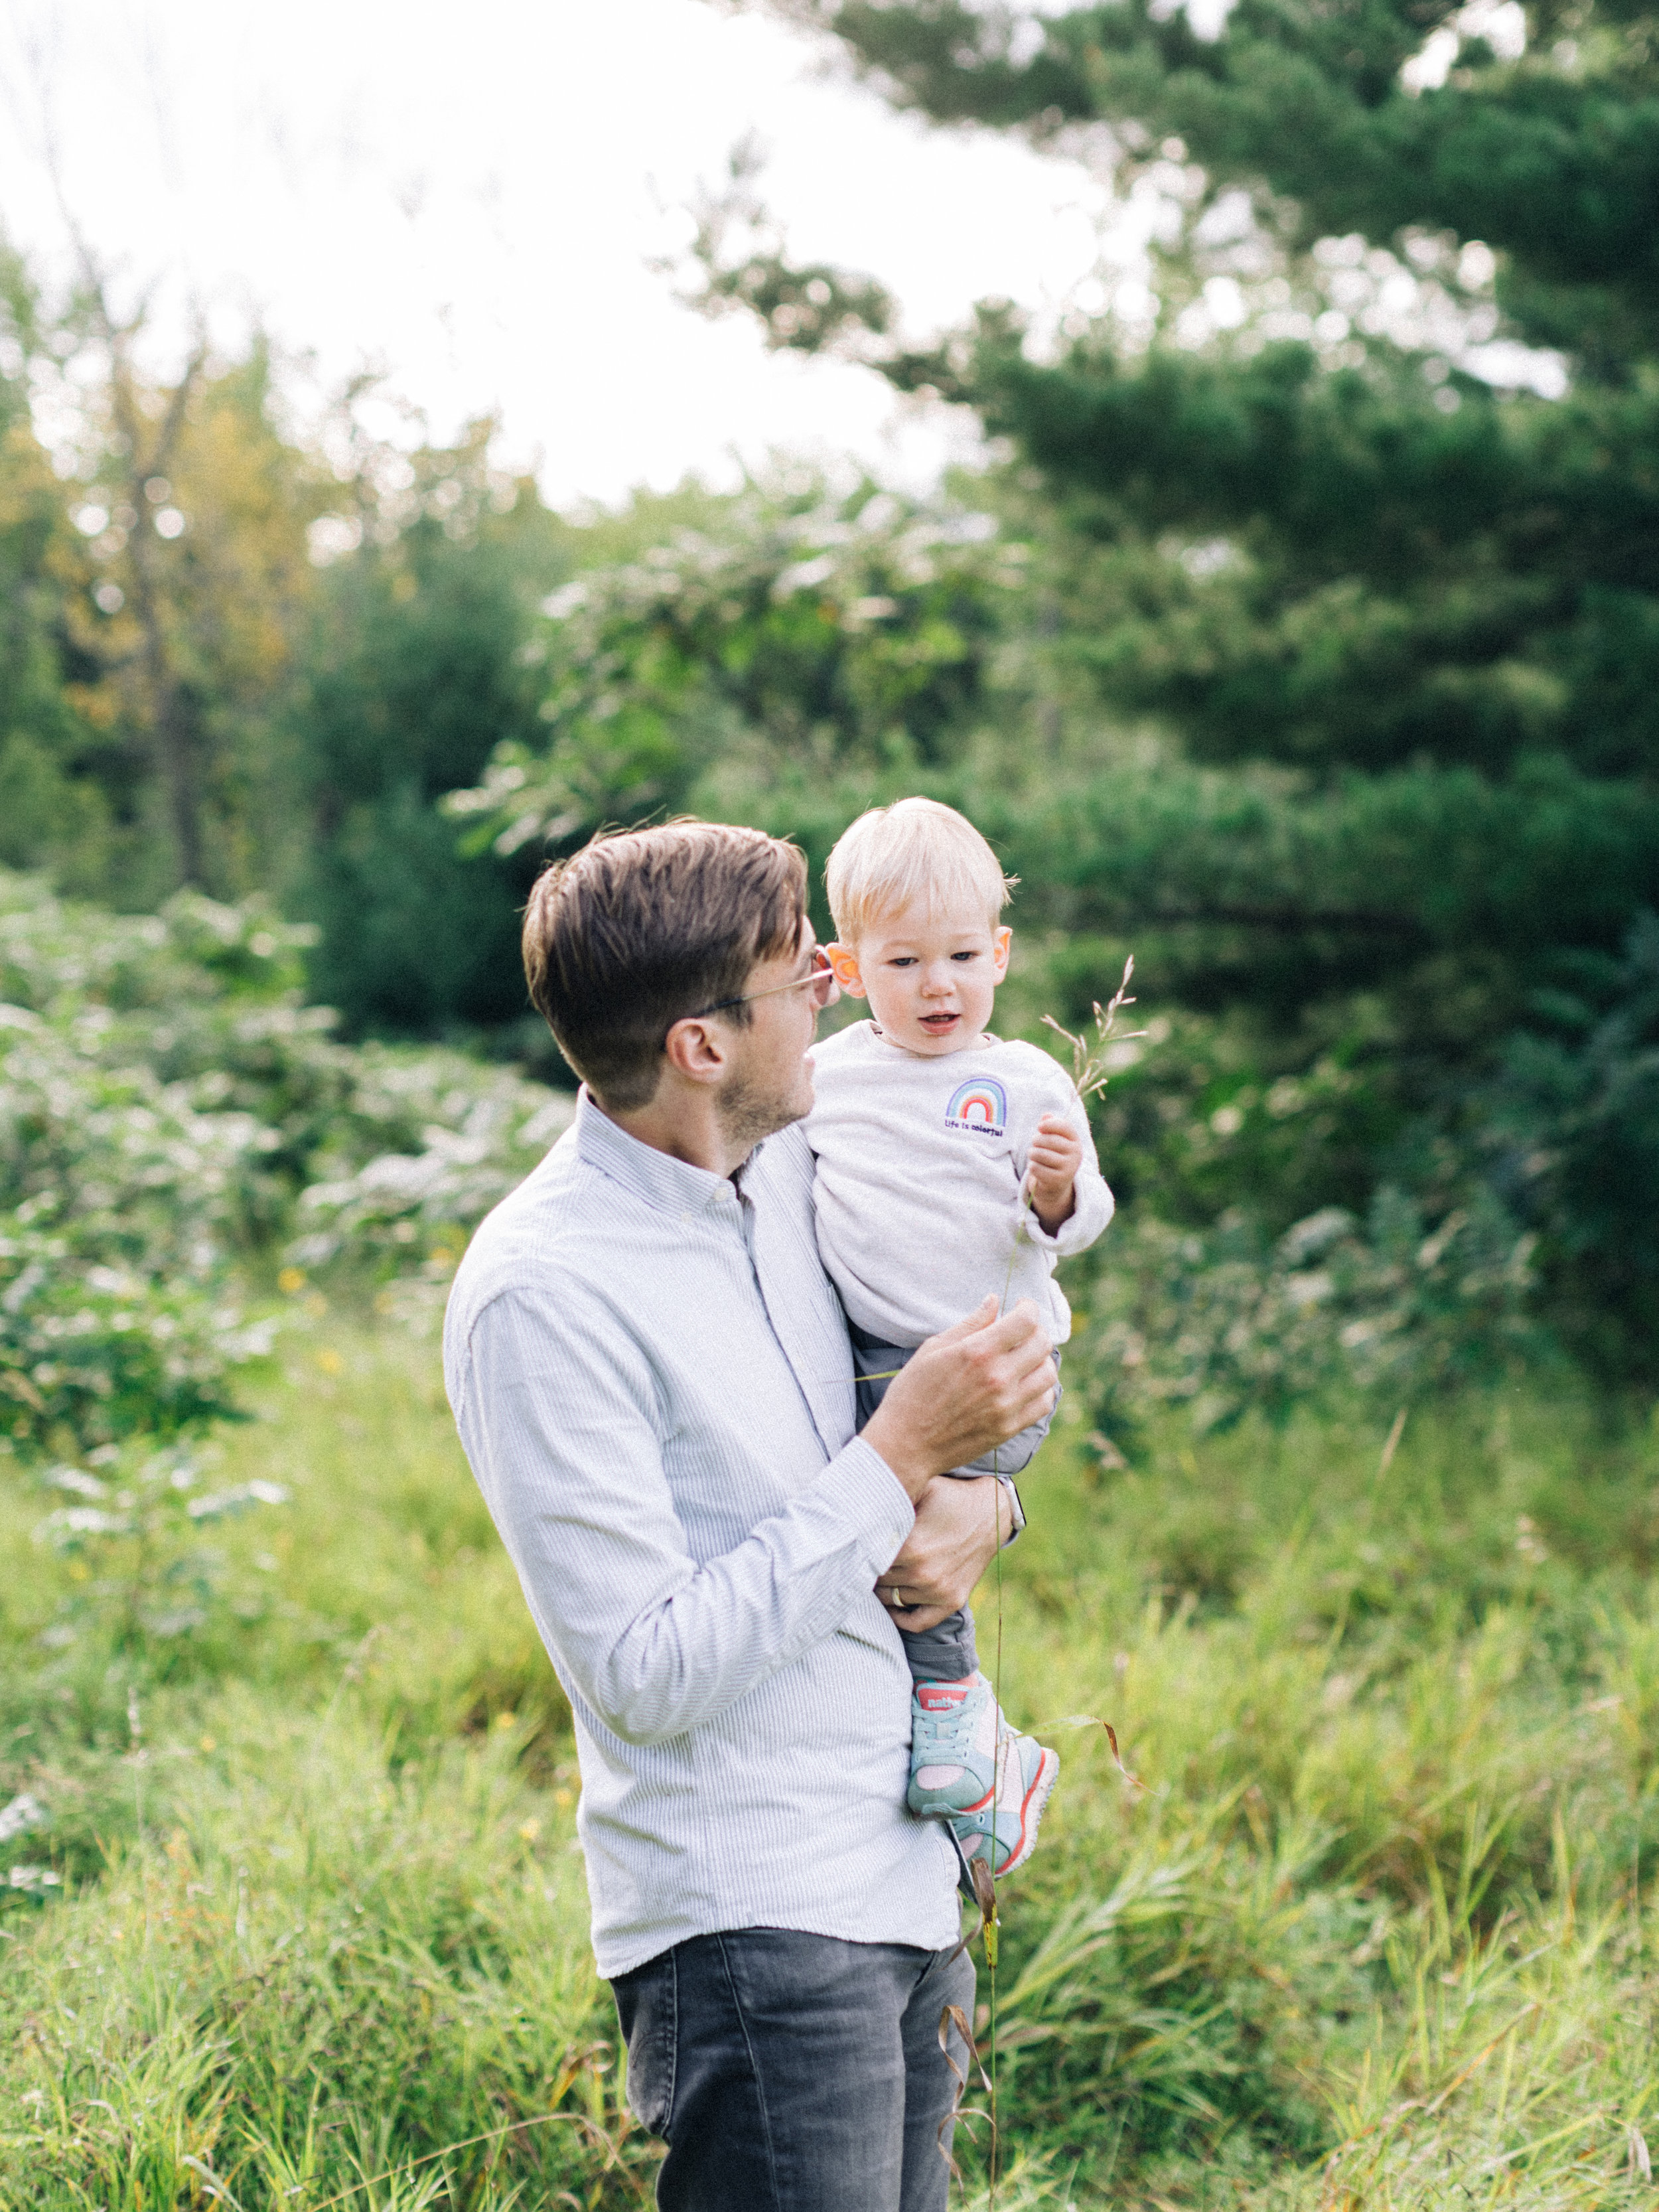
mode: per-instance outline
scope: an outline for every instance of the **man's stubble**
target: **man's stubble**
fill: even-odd
[[[775,1079],[770,1081],[744,1073],[735,1073],[721,1091],[717,1110],[721,1127],[731,1150],[746,1155],[764,1139],[805,1117],[814,1101],[809,1065],[802,1063],[787,1089]]]

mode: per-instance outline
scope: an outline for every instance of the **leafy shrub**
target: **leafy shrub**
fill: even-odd
[[[290,1259],[303,1266],[325,1265],[346,1255],[389,1273],[415,1256],[451,1268],[475,1223],[530,1171],[571,1118],[571,1102],[503,1070],[483,1069],[461,1055],[433,1050],[396,1059],[390,1052],[363,1048],[354,1137],[376,1127],[384,1134],[418,1128],[418,1145],[379,1150],[358,1165],[346,1146],[319,1155],[314,1163],[319,1178],[301,1193],[296,1215],[301,1232],[290,1247]]]
[[[200,1462],[182,1449],[142,1455],[106,1448],[93,1455],[102,1471],[61,1466],[46,1474],[47,1486],[74,1501],[53,1510],[36,1534],[81,1567],[83,1578],[45,1638],[49,1648],[61,1648],[74,1638],[78,1622],[89,1614],[114,1626],[117,1647],[130,1648],[180,1636],[206,1626],[223,1599],[224,1556],[202,1539],[214,1523],[253,1505],[282,1505],[288,1496],[283,1486],[257,1478],[216,1491],[203,1489]]]
[[[1109,1443],[1121,1449],[1154,1406],[1185,1406],[1200,1431],[1229,1426],[1254,1409],[1281,1423],[1298,1404],[1356,1387],[1399,1398],[1501,1375],[1537,1337],[1525,1314],[1534,1243],[1487,1194],[1477,1191],[1467,1206],[1446,1213],[1431,1231],[1414,1200],[1386,1188],[1379,1193],[1364,1224],[1337,1206],[1320,1209],[1269,1244],[1254,1225],[1234,1216],[1208,1232],[1180,1231],[1146,1218],[1115,1232],[1103,1248],[1092,1336],[1085,1341],[1096,1415]]]
[[[101,1027],[82,1012],[55,1031],[38,1015],[10,1007],[0,1035],[0,1427],[25,1454],[87,1449],[140,1432],[172,1436],[224,1415],[231,1373],[267,1348],[269,1332],[246,1324],[231,1295],[224,1261],[266,1211],[258,1194],[269,1133],[249,1113],[201,1113],[146,1066],[107,1067],[98,1051]]]
[[[1279,1233],[1327,1205],[1364,1211],[1374,1185],[1376,1160],[1395,1142],[1399,1118],[1371,1061],[1358,1063],[1331,1051],[1267,1054],[1258,1026],[1238,1018],[1159,1013],[1149,1021],[1144,1046],[1125,1039],[1099,1118],[1100,1149],[1115,1183],[1172,1222],[1209,1224],[1234,1207],[1244,1206],[1270,1235]],[[1068,1006],[1104,971],[1111,950],[1097,940],[1067,947],[1050,963],[1055,983]]]
[[[85,1245],[21,1219],[16,1212],[0,1220],[0,1428],[23,1456],[38,1456],[68,1439],[82,1449],[139,1435],[166,1438],[194,1430],[233,1414],[232,1377],[270,1348],[271,1323],[248,1321],[216,1285],[86,1260]]]
[[[547,670],[538,741],[503,740],[476,787],[449,795],[448,811],[477,822],[476,842],[506,855],[538,841],[578,842],[605,820],[632,820],[694,803],[746,819],[781,768],[819,783],[849,766],[936,765],[955,756],[992,690],[1000,603],[1018,574],[1018,556],[1000,544],[988,516],[919,507],[866,484],[841,498],[820,483],[797,495],[752,486],[635,561],[581,576],[544,602],[548,623],[534,649]]]
[[[1659,1307],[1659,1254],[1652,1226],[1659,1213],[1659,915],[1639,915],[1618,960],[1581,958],[1573,963],[1569,984],[1535,995],[1533,1027],[1510,1040],[1500,1079],[1480,1100],[1488,1153],[1496,1153],[1495,1177],[1540,1235],[1540,1267],[1560,1296],[1575,1337],[1589,1348],[1650,1376]]]
[[[258,1171],[241,1193],[239,1213],[220,1224],[240,1241],[256,1244],[281,1231],[297,1192],[322,1176],[348,1173],[382,1152],[420,1151],[431,1126],[459,1127],[481,1091],[498,1095],[507,1079],[458,1053],[343,1045],[334,1039],[334,1012],[303,1003],[301,957],[312,933],[276,921],[253,903],[231,908],[186,892],[154,917],[118,916],[47,898],[31,879],[0,873],[0,998],[22,1013],[0,1014],[0,1022],[61,1041],[83,1065],[152,1086],[171,1111],[208,1116],[226,1134],[244,1115]],[[548,1091],[527,1085],[524,1099],[546,1104]],[[0,1027],[0,1044],[16,1048]]]
[[[0,1431],[25,1458],[75,1458],[136,1437],[165,1440],[200,1430],[234,1411],[234,1376],[270,1346],[270,1326],[244,1316],[249,1267],[295,1237],[304,1265],[352,1257],[386,1274],[411,1265],[452,1265],[476,1218],[528,1170],[568,1113],[567,1103],[539,1086],[452,1053],[344,1047],[331,1037],[332,1014],[302,1005],[298,961],[307,934],[258,912],[181,894],[157,917],[118,916],[62,904],[24,878],[0,876]]]

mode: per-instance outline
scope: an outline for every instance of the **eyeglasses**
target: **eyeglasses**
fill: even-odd
[[[821,945],[814,946],[811,968],[807,974],[758,992],[742,994],[698,1010],[696,1013],[681,1018],[700,1018],[714,1012],[778,993],[811,988],[815,1008],[821,1010],[830,1004],[832,992],[837,988],[828,951]]]

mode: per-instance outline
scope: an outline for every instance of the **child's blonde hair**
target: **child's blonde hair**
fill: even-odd
[[[843,834],[830,854],[826,872],[827,891],[838,939],[852,945],[876,922],[921,901],[932,918],[952,908],[978,907],[994,927],[1018,878],[1006,876],[989,845],[977,830],[954,809],[927,798],[915,797],[862,814]]]

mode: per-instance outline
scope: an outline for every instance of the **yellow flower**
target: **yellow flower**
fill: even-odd
[[[280,1271],[276,1279],[277,1287],[285,1295],[294,1295],[304,1287],[307,1279],[304,1271],[295,1267],[289,1266]]]

